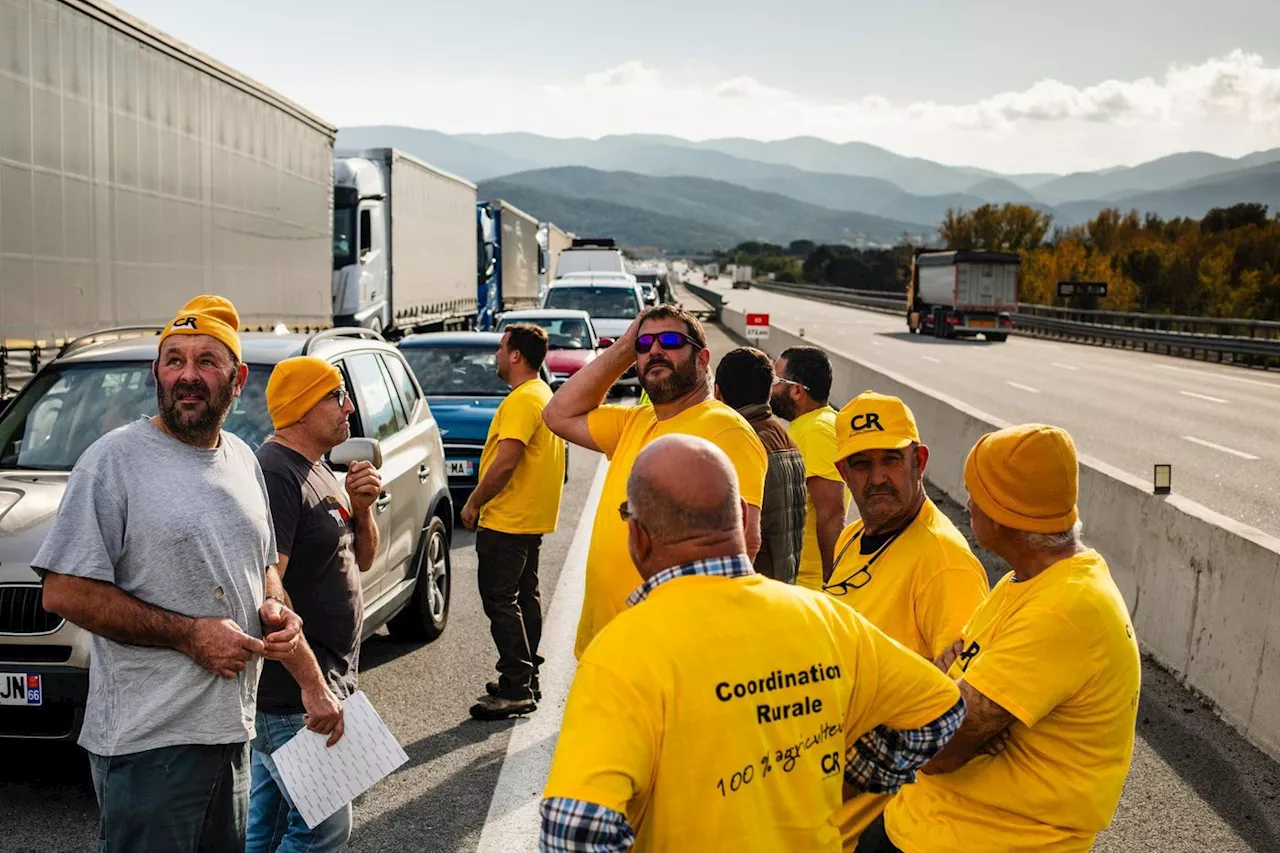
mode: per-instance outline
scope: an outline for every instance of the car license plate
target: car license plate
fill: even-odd
[[[995,323],[991,320],[969,320],[968,325],[972,327],[994,327]]]
[[[37,674],[15,673],[0,673],[0,706],[38,706],[42,704],[42,695],[41,676]]]
[[[472,476],[474,472],[474,462],[471,460],[447,460],[447,467],[448,476],[457,477]]]

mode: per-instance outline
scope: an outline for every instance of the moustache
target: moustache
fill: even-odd
[[[657,366],[665,366],[669,369],[674,371],[674,364],[663,358],[655,357],[650,359],[648,365],[646,365],[645,372],[647,373],[651,371]]]
[[[869,487],[864,490],[864,497],[869,498],[876,495],[886,495],[892,497],[900,497],[898,491],[892,487],[888,486],[883,486],[879,487]]]
[[[197,397],[202,400],[208,400],[209,394],[207,386],[201,382],[178,382],[172,387],[171,396],[175,399],[186,396],[192,396]]]

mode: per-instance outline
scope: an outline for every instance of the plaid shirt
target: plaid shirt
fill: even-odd
[[[894,730],[881,726],[862,736],[846,753],[845,781],[855,789],[875,793],[892,793],[915,779],[915,772],[954,738],[967,713],[962,699],[942,715],[920,729]],[[539,850],[543,853],[620,853],[630,850],[635,841],[634,831],[623,814],[599,804],[566,798],[549,798],[541,804],[541,833]],[[645,581],[627,600],[632,607],[643,601],[660,585],[675,578],[697,575],[735,578],[750,575],[754,570],[744,554],[698,561],[666,569]]]

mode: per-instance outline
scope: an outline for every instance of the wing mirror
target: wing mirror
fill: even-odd
[[[599,348],[607,348],[612,345],[615,341],[615,339],[610,337],[603,337],[599,338]]]
[[[358,461],[366,461],[371,463],[375,469],[380,469],[384,463],[379,441],[371,438],[351,438],[335,447],[329,452],[329,460],[331,467],[345,469],[349,467],[351,463]]]

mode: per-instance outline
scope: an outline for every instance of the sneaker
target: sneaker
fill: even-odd
[[[500,696],[500,685],[498,681],[491,681],[486,683],[486,695],[493,697]],[[542,697],[538,681],[535,676],[531,686],[533,695],[535,701],[541,701]]]
[[[536,701],[532,698],[520,699],[512,699],[499,696],[486,696],[470,708],[470,715],[476,720],[501,720],[530,713],[537,709]]]

